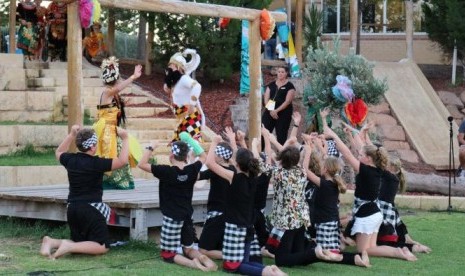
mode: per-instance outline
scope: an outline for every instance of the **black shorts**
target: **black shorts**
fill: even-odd
[[[205,222],[200,238],[199,243],[199,248],[201,248],[209,251],[212,250],[222,250],[223,238],[224,237],[225,225],[224,215],[220,215],[209,219]]]
[[[181,245],[184,247],[191,247],[193,244],[195,240],[195,230],[194,228],[192,219],[189,219],[184,221],[181,231]]]
[[[67,212],[67,219],[71,234],[71,240],[75,242],[89,241],[93,241],[105,246],[106,248],[110,248],[109,233],[105,217],[94,207],[87,203],[72,203],[68,205]]]

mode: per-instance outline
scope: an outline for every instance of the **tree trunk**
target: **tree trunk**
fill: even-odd
[[[115,54],[115,47],[114,49],[115,41],[115,11],[112,7],[111,9],[110,7],[108,15],[109,16],[107,34],[107,44],[108,52],[110,56],[114,56]]]
[[[139,28],[138,35],[138,46],[137,57],[140,61],[145,59],[146,50],[146,35],[147,31],[146,24],[147,23],[144,12],[139,12],[139,25],[138,30]]]
[[[357,29],[359,24],[358,19],[358,0],[351,0],[350,3],[350,48],[354,49],[356,52],[357,44],[357,35],[358,31]]]
[[[149,13],[148,17],[147,19],[149,28],[148,33],[146,48],[145,63],[145,75],[151,75],[152,69],[152,62],[151,62],[153,58],[152,55],[153,42],[154,38],[155,24],[155,18],[154,13]]]
[[[449,191],[449,178],[432,174],[426,175],[412,173],[406,172],[407,188],[407,192],[418,192],[438,194],[444,195],[448,195]],[[465,179],[456,178],[456,184],[454,184],[453,176],[452,174],[451,183],[451,196],[465,196]]]
[[[405,3],[406,15],[406,27],[405,31],[406,35],[406,46],[407,50],[406,55],[407,59],[409,59],[413,61],[413,34],[414,30],[413,21],[413,3],[411,0],[407,0],[403,3]]]

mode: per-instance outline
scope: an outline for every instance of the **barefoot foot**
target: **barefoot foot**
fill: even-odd
[[[52,241],[50,237],[48,236],[44,236],[42,240],[42,242],[40,250],[40,254],[43,256],[50,258],[51,256],[52,245]]]
[[[417,259],[417,257],[411,252],[410,251],[407,247],[403,247],[401,250],[405,260],[410,261],[416,261]]]
[[[355,257],[355,263],[357,266],[366,267],[371,267],[371,265],[369,261],[368,253],[365,251],[364,250],[361,254],[357,254]]]
[[[274,259],[275,257],[275,255],[269,252],[269,250],[264,247],[262,247],[261,250],[262,257],[263,256]]]
[[[209,271],[208,268],[203,265],[202,264],[199,260],[200,259],[195,258],[193,260],[192,258],[192,263],[191,268],[202,270],[202,271],[207,272]]]
[[[218,268],[217,264],[205,255],[201,255],[198,259],[203,266],[207,268],[207,271],[216,271]]]

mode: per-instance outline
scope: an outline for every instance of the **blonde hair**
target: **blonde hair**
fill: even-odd
[[[319,176],[321,175],[321,156],[319,152],[314,150],[311,153],[310,157],[309,168],[307,168],[315,174]]]
[[[384,170],[386,170],[388,163],[388,156],[387,152],[385,148],[381,146],[371,145],[365,145],[362,150],[363,150],[366,156],[370,157],[373,161],[374,165],[378,168]]]
[[[399,191],[400,193],[404,193],[406,191],[407,187],[406,179],[405,176],[403,168],[402,170],[402,165],[400,160],[398,157],[394,156],[390,156],[389,161],[389,166],[391,167],[392,171],[392,173],[396,175],[398,177],[399,181]]]
[[[328,156],[324,161],[324,166],[326,170],[326,173],[331,177],[332,177],[337,186],[340,193],[345,193],[347,189],[346,183],[345,182],[341,176],[340,173],[342,169],[341,161],[337,158],[332,156]]]

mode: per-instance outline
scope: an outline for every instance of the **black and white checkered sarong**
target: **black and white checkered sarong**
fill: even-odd
[[[209,211],[209,213],[208,211],[205,219],[206,221],[212,218],[223,215],[223,213],[218,211]]]
[[[161,233],[160,244],[160,248],[165,251],[176,252],[181,243],[181,231],[184,221],[176,221],[166,216],[163,216],[162,228]]]
[[[111,209],[106,203],[100,202],[96,202],[94,203],[88,203],[92,206],[98,210],[105,218],[107,223],[109,222],[110,217]]]
[[[395,207],[390,203],[380,200],[378,200],[378,204],[381,211],[383,215],[383,224],[387,224],[392,225],[395,230],[397,224],[400,223],[400,219],[397,212],[396,211]]]
[[[336,250],[340,250],[339,224],[339,221],[329,221],[331,222],[319,223],[315,223],[316,233],[316,240],[317,244],[321,246],[323,249]]]
[[[240,227],[234,224],[226,223],[222,252],[223,256],[223,260],[229,262],[241,262],[244,258],[245,248],[245,244],[247,232],[247,227]],[[250,252],[250,256],[260,256],[261,254],[257,238],[255,233],[253,240],[251,244]]]

